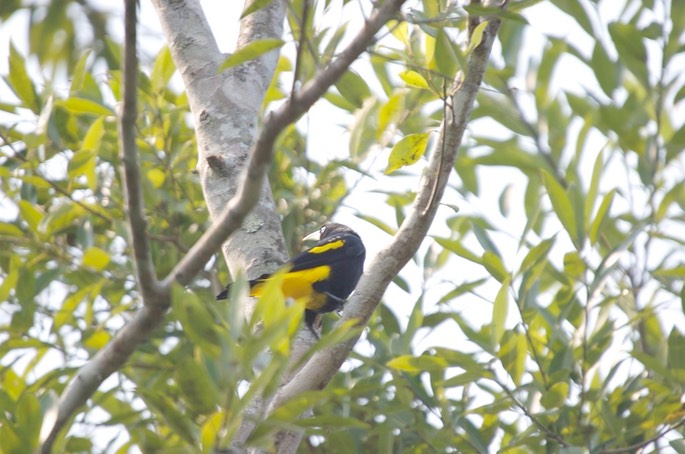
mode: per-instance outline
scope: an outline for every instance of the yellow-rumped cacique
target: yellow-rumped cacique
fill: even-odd
[[[305,237],[303,241],[318,240],[314,246],[291,259],[282,266],[288,271],[283,275],[282,290],[285,297],[304,301],[305,309],[305,323],[314,334],[313,324],[318,314],[331,312],[340,309],[355,288],[362,274],[365,257],[365,248],[359,235],[349,227],[336,223],[326,223],[317,231]],[[264,285],[272,275],[265,274],[250,282],[250,296],[257,297],[261,296]],[[216,299],[227,299],[230,288],[231,283],[218,295]]]

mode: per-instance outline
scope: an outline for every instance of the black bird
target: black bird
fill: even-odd
[[[344,225],[335,223],[326,223],[318,231],[306,236],[304,240],[317,240],[316,245],[291,259],[281,267],[287,269],[282,282],[282,289],[285,297],[304,301],[305,309],[305,324],[315,334],[313,324],[318,314],[327,313],[340,309],[355,288],[362,274],[365,257],[365,248],[361,239],[355,231]],[[266,274],[250,282],[250,296],[257,297],[261,296],[264,285],[272,275]],[[218,295],[216,299],[227,299],[230,285]]]

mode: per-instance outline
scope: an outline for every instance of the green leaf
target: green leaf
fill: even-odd
[[[463,246],[460,241],[456,240],[452,240],[445,238],[434,237],[435,241],[443,247],[461,257],[478,264],[483,264],[481,257],[470,251]]]
[[[412,352],[412,342],[419,329],[423,327],[424,317],[424,301],[423,296],[420,296],[415,303],[406,326],[406,330],[400,338],[399,344],[402,349],[398,353],[406,354]],[[397,352],[397,350],[393,348],[393,352]]]
[[[253,0],[244,10],[240,18],[241,20],[252,13],[261,9],[265,7],[270,4],[273,0]]]
[[[84,149],[74,153],[74,154],[68,163],[68,175],[71,180],[74,180],[83,175],[85,176],[89,188],[95,188],[97,183],[96,165],[97,163],[97,152],[93,149]]]
[[[630,353],[631,356],[636,359],[645,366],[647,372],[654,372],[659,375],[668,380],[674,380],[675,378],[671,370],[662,363],[657,356],[652,355],[642,352],[633,350]]]
[[[503,280],[500,289],[497,294],[493,305],[492,322],[492,335],[491,340],[493,349],[496,349],[500,342],[505,331],[505,325],[508,311],[509,299],[509,287],[511,283],[511,279],[508,277]]]
[[[44,216],[44,214],[35,206],[29,202],[25,200],[20,200],[18,203],[20,217],[27,223],[30,230],[35,233],[39,233],[38,227]]]
[[[196,295],[185,290],[180,284],[174,283],[172,287],[172,306],[173,312],[182,325],[189,339],[200,348],[209,356],[217,359],[221,353],[221,347],[222,341],[219,326],[204,304],[199,299]]]
[[[155,59],[150,78],[152,85],[159,90],[160,90],[166,87],[174,73],[176,68],[169,49],[168,46],[164,46],[159,52],[158,56]]]
[[[196,360],[190,356],[184,356],[179,363],[174,376],[183,394],[185,401],[194,409],[203,414],[207,414],[213,412],[217,407],[220,402],[220,395],[218,390],[212,381],[206,368],[202,362]]]
[[[31,109],[36,114],[40,113],[40,108],[35,88],[26,70],[27,66],[25,59],[14,46],[13,43],[10,43],[9,68],[9,74],[8,78],[10,86],[21,101],[24,107]]]
[[[548,409],[552,409],[557,408],[562,406],[568,396],[569,384],[566,382],[559,382],[552,385],[550,389],[544,391],[541,397],[541,402],[544,407]]]
[[[554,211],[558,218],[577,248],[580,248],[578,227],[574,213],[573,206],[567,193],[555,178],[547,172],[542,171],[542,178]]]
[[[523,136],[530,136],[531,132],[523,119],[517,110],[505,96],[480,91],[477,97],[477,105],[474,109],[474,119],[483,117],[490,118],[516,134]]]
[[[253,41],[237,50],[237,51],[229,56],[219,67],[219,72],[222,72],[230,68],[244,63],[257,58],[262,55],[275,49],[278,49],[284,45],[284,41],[272,38],[265,38],[259,40]]]
[[[577,0],[553,0],[553,4],[566,13],[575,21],[591,36],[595,35],[589,18],[581,2]]]
[[[409,41],[409,25],[407,21],[388,20],[387,27],[392,35],[403,44],[408,47]]]
[[[71,97],[64,100],[59,100],[55,102],[55,105],[65,109],[72,114],[79,115],[111,116],[115,115],[113,111],[107,107],[89,99],[75,97]]]
[[[6,236],[19,237],[23,236],[23,232],[17,225],[10,223],[4,222],[0,222],[0,236]]]
[[[572,251],[565,254],[563,259],[565,276],[566,276],[574,280],[582,281],[585,274],[586,268],[586,264],[580,256],[577,251]]]
[[[407,70],[400,72],[399,76],[407,85],[415,88],[424,89],[430,90],[430,86],[424,77],[416,71]]]
[[[468,55],[477,47],[481,44],[483,36],[484,30],[488,26],[489,21],[483,21],[474,28],[470,38],[469,43],[465,51],[465,54]]]
[[[40,231],[44,231],[47,235],[51,235],[55,233],[60,232],[70,227],[84,215],[85,210],[81,206],[74,203],[65,203],[52,209],[42,220],[38,228]]]
[[[669,440],[669,445],[673,448],[675,453],[678,454],[685,454],[685,439],[681,438],[673,440]]]
[[[417,357],[410,355],[404,355],[395,358],[387,362],[386,366],[393,369],[408,373],[412,375],[416,375],[422,372],[442,371],[449,366],[445,358],[425,355]]]
[[[354,114],[354,118],[349,137],[349,151],[352,158],[357,161],[364,158],[372,146],[376,144],[375,125],[379,108],[379,104],[375,98],[367,98],[362,108],[358,109],[353,108]]]
[[[381,105],[378,115],[378,126],[376,132],[376,139],[379,140],[382,138],[383,134],[391,123],[396,120],[404,109],[404,101],[405,97],[403,92],[399,92],[392,95],[385,104]]]
[[[589,188],[585,199],[584,214],[584,219],[589,223],[591,218],[593,209],[595,205],[600,181],[604,168],[603,154],[600,150],[594,163],[593,172]],[[589,226],[584,226],[586,232],[589,232]]]
[[[104,122],[105,118],[103,117],[98,117],[91,125],[83,138],[82,147],[83,150],[87,150],[96,151],[100,149],[102,138],[105,132]]]
[[[525,335],[512,330],[504,332],[499,345],[498,357],[499,357],[505,370],[508,372],[515,385],[519,386],[525,370],[525,362],[527,355],[527,341]]]
[[[494,253],[490,251],[484,251],[482,258],[482,264],[494,278],[498,281],[502,283],[511,278],[510,277],[509,274],[504,265],[500,257]]]
[[[673,328],[668,339],[668,365],[670,369],[678,369],[685,370],[685,337],[679,332],[677,328]]]
[[[364,79],[352,70],[348,70],[343,74],[335,84],[335,86],[343,97],[358,108],[361,108],[367,98],[371,97],[371,91]]]
[[[438,69],[441,75],[446,78],[448,82],[453,79],[459,66],[458,63],[457,53],[459,50],[451,40],[446,32],[441,28],[438,32],[436,38],[435,50],[433,58]]]
[[[398,142],[395,145],[391,151],[388,161],[388,165],[384,173],[387,175],[403,167],[416,163],[424,154],[426,150],[430,134],[428,133],[419,133],[415,134],[410,134],[404,137]]]
[[[12,289],[16,288],[19,278],[19,269],[21,265],[17,256],[15,261],[15,255],[12,259],[11,268],[9,272],[5,277],[0,286],[0,301],[6,301]]]
[[[647,51],[640,31],[635,25],[628,23],[619,23],[615,22],[608,25],[611,37],[619,55],[619,60],[625,64],[626,66],[644,86],[649,86],[649,77],[647,67]]]
[[[16,426],[20,435],[24,442],[24,447],[35,449],[38,447],[38,442],[42,419],[42,415],[39,401],[35,393],[29,392],[24,392],[17,403],[16,412]]]
[[[69,92],[70,96],[73,96],[82,89],[84,83],[86,72],[86,66],[88,59],[92,53],[92,49],[88,49],[83,53],[74,67],[72,72],[72,76],[70,88]]]
[[[61,327],[67,324],[71,324],[74,319],[74,314],[76,310],[81,303],[92,290],[91,286],[86,286],[70,294],[66,297],[59,310],[54,314],[52,330],[54,332],[58,332]]]
[[[174,434],[180,437],[192,446],[196,446],[196,439],[198,435],[198,428],[191,422],[191,418],[179,410],[178,403],[170,397],[163,394],[163,390],[151,388],[147,389],[139,387],[138,392],[147,406],[163,419],[173,431]]]
[[[549,252],[554,244],[556,237],[552,237],[544,240],[530,250],[526,256],[523,260],[520,267],[521,272],[527,271],[538,264],[543,260],[546,259]]]
[[[73,436],[69,436],[66,441],[65,451],[70,453],[74,453],[93,452],[93,442],[88,438],[77,437]]]
[[[600,86],[607,96],[612,97],[614,92],[620,81],[620,68],[615,61],[611,60],[600,40],[597,40],[595,44],[591,60],[591,66]]]
[[[596,244],[599,238],[601,232],[601,228],[608,213],[617,190],[618,189],[614,188],[606,194],[602,201],[595,217],[591,225],[590,232],[589,236],[591,244]]]

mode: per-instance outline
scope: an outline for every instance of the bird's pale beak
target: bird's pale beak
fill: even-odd
[[[303,241],[319,241],[320,239],[320,231],[318,230],[309,234],[303,238]]]

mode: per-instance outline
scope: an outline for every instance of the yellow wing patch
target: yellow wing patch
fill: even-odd
[[[326,279],[330,275],[331,267],[326,265],[316,267],[284,274],[281,286],[283,293],[286,298],[301,299],[306,299],[305,306],[309,309],[316,309],[325,303],[325,296],[323,301],[317,301],[312,287],[315,283]],[[257,297],[262,296],[263,284],[260,283],[251,288],[250,296]]]
[[[309,253],[317,254],[325,252],[329,250],[336,249],[343,247],[345,242],[341,238],[341,240],[334,241],[320,246],[316,246],[307,251]]]

